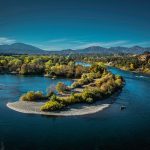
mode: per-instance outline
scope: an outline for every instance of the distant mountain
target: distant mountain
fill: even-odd
[[[88,48],[87,48],[79,50],[77,50],[81,53],[85,53],[84,52],[88,53],[92,53],[105,54],[114,54],[125,53],[136,54],[140,54],[146,52],[144,51],[149,51],[150,53],[150,48],[145,48],[137,46],[131,47],[130,48],[124,47],[119,47],[121,46],[115,47],[105,48],[97,46],[93,46]]]
[[[15,44],[7,45],[0,45],[0,53],[7,54],[44,54],[48,52],[46,51],[45,51],[39,48],[35,47],[34,46],[22,43],[13,43]]]
[[[89,47],[82,49],[75,50],[78,51],[80,53],[86,53],[84,52],[89,53],[109,53],[109,52],[107,48],[105,48],[98,46],[92,46],[90,47]]]
[[[118,54],[119,53],[129,53],[130,49],[129,51],[129,48],[125,47],[117,46],[119,47],[111,47],[108,49],[111,54],[114,53]]]
[[[93,46],[81,49],[74,50],[70,49],[63,50],[57,51],[46,51],[31,45],[26,44],[22,43],[13,43],[15,44],[7,45],[0,45],[0,53],[3,54],[40,54],[58,54],[62,55],[75,54],[117,54],[122,53],[137,54],[141,54],[145,52],[145,51],[150,52],[150,48],[145,48],[137,46],[129,47],[131,48],[123,47],[119,47],[121,46],[115,47],[106,48],[98,46]]]

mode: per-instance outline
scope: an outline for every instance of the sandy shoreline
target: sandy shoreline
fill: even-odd
[[[110,104],[110,100],[101,100],[103,101],[98,101],[92,104],[76,104],[69,106],[64,110],[52,112],[46,112],[40,111],[40,107],[45,103],[43,102],[31,102],[19,101],[8,103],[7,102],[7,107],[18,112],[29,114],[37,114],[41,115],[58,116],[75,116],[91,114],[101,111],[109,107],[111,103]]]

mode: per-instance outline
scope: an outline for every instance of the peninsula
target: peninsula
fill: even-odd
[[[49,70],[46,74],[47,77],[56,78],[60,77],[73,78],[75,77],[74,81],[71,86],[66,86],[64,82],[59,82],[54,89],[50,89],[46,96],[40,91],[33,92],[35,91],[30,91],[22,95],[17,102],[8,103],[7,105],[9,108],[19,112],[33,114],[54,115],[58,116],[81,115],[89,114],[94,113],[108,107],[111,103],[111,100],[108,98],[113,94],[122,89],[124,82],[123,78],[119,75],[115,75],[110,72],[100,63],[96,63],[89,66],[83,66],[79,64],[76,64],[70,61],[65,64],[53,65],[49,68]]]

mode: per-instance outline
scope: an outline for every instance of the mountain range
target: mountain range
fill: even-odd
[[[38,54],[38,55],[42,54],[46,55],[47,54],[60,54],[64,55],[73,54],[116,54],[123,53],[136,54],[140,54],[145,52],[146,51],[150,52],[150,47],[145,48],[145,47],[136,46],[130,47],[123,47],[117,46],[119,47],[114,47],[106,48],[98,46],[93,46],[81,49],[78,49],[74,50],[70,49],[54,51],[49,51],[43,50],[34,46],[22,43],[13,43],[15,44],[7,45],[0,45],[0,54],[30,54],[28,55]]]

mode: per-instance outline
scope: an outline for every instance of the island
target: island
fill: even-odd
[[[71,86],[66,86],[64,82],[59,82],[54,89],[50,89],[45,96],[41,91],[29,91],[21,96],[19,100],[15,102],[7,103],[7,107],[16,111],[24,113],[33,114],[51,115],[58,116],[82,115],[94,113],[104,109],[105,108],[109,107],[112,102],[109,98],[112,94],[116,93],[121,90],[125,82],[123,78],[119,75],[115,75],[108,71],[106,67],[100,63],[94,63],[90,66],[84,66],[75,63],[66,59],[67,63],[63,64],[52,65],[51,61],[46,62],[47,68],[49,68],[45,74],[46,76],[54,79],[62,77],[68,78],[72,78],[74,81]]]

